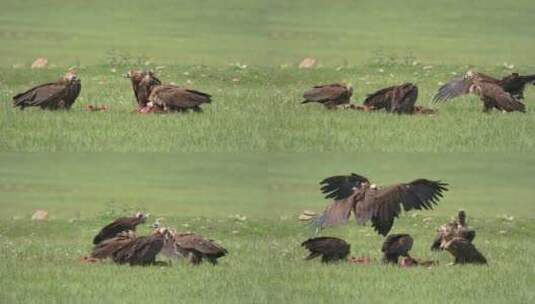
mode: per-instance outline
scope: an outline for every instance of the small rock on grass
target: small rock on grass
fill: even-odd
[[[49,215],[47,211],[43,210],[36,210],[36,212],[32,215],[31,220],[43,221],[47,220]]]

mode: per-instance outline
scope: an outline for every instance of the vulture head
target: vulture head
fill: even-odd
[[[72,69],[68,71],[63,78],[66,82],[72,82],[78,80],[77,71]]]
[[[475,76],[475,72],[471,70],[469,70],[465,73],[464,78],[465,79],[471,79]]]
[[[134,82],[140,82],[143,78],[145,75],[142,71],[136,70],[130,70],[124,74],[123,73],[123,77],[131,79]]]
[[[140,219],[142,224],[143,223],[144,223],[147,218],[148,218],[150,214],[143,214],[142,212],[138,212],[135,214],[135,218]]]

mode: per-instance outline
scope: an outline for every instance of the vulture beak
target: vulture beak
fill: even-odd
[[[370,188],[376,190],[377,189],[377,185],[376,184],[372,184],[371,183]]]

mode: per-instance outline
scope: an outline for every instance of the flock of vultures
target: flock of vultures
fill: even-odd
[[[370,221],[374,230],[386,238],[381,249],[383,253],[382,263],[397,265],[401,267],[424,266],[431,266],[439,263],[435,261],[425,261],[413,258],[409,253],[415,240],[408,234],[389,234],[396,219],[403,210],[407,212],[412,210],[433,209],[448,189],[446,183],[421,178],[410,182],[381,187],[371,183],[365,176],[353,174],[329,177],[320,182],[322,192],[326,194],[325,198],[334,200],[323,212],[312,221],[316,229],[316,234],[326,228],[347,223],[353,213],[357,223],[362,225]],[[215,242],[194,233],[178,233],[173,229],[162,227],[159,221],[152,225],[153,231],[149,236],[137,236],[135,232],[137,225],[145,222],[147,216],[138,212],[135,216],[119,218],[102,228],[93,240],[94,247],[89,256],[82,258],[84,262],[93,263],[109,259],[118,264],[141,265],[169,265],[169,263],[155,260],[160,253],[172,259],[183,258],[196,266],[205,260],[216,266],[217,259],[228,254],[227,250]],[[486,259],[477,249],[473,243],[476,232],[467,225],[465,211],[460,211],[457,219],[440,227],[438,233],[431,246],[431,250],[443,250],[449,252],[454,258],[454,264],[487,264]],[[321,256],[323,263],[345,261],[357,264],[370,264],[374,260],[369,257],[350,257],[350,244],[340,238],[321,236],[306,240],[301,245],[311,253],[304,259],[308,260]]]
[[[368,112],[383,110],[390,113],[407,114],[435,114],[435,110],[416,105],[418,94],[418,87],[411,83],[406,83],[381,89],[367,96],[362,105],[349,104],[354,89],[345,85],[336,83],[315,86],[303,94],[304,103],[322,103],[327,109],[344,108]],[[522,101],[524,97],[523,93],[526,85],[535,83],[535,75],[522,76],[517,73],[513,73],[501,79],[497,79],[484,74],[472,71],[468,71],[464,76],[452,80],[439,88],[438,93],[434,96],[434,101],[447,101],[459,96],[472,93],[478,95],[483,103],[483,111],[488,112],[495,109],[505,112],[525,112],[525,106]],[[211,95],[199,91],[176,85],[164,84],[150,71],[130,71],[124,76],[130,78],[138,106],[136,111],[140,113],[156,113],[202,111],[201,105],[212,102]],[[70,109],[81,92],[81,82],[74,71],[70,71],[56,82],[43,84],[30,89],[13,97],[13,105],[22,109],[26,107],[38,107],[49,110]],[[89,110],[96,110],[91,106]]]

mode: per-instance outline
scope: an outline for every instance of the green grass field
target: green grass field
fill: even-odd
[[[527,114],[481,113],[482,103],[472,95],[447,104],[433,104],[430,100],[440,85],[472,68],[499,77],[515,71],[534,75],[535,29],[531,23],[535,7],[529,0],[505,1],[414,0],[397,2],[368,0],[350,1],[178,1],[26,1],[2,0],[0,16],[0,224],[0,303],[207,303],[534,303],[534,284],[535,191],[532,183],[535,172],[535,85],[526,90]],[[439,260],[440,265],[432,269],[403,269],[381,266],[328,265],[302,260],[306,252],[298,245],[313,234],[313,228],[296,220],[303,209],[322,211],[328,202],[319,193],[318,181],[327,176],[352,172],[365,174],[379,184],[409,181],[420,176],[449,182],[451,191],[434,211],[404,215],[395,222],[393,232],[408,232],[416,239],[412,254],[418,258]],[[220,242],[231,252],[218,266],[193,267],[178,261],[170,267],[120,267],[112,264],[82,265],[78,259],[88,253],[93,235],[116,216],[144,210],[181,231],[192,230]],[[366,94],[386,86],[411,81],[419,86],[419,104],[439,110],[435,117],[325,110],[320,105],[300,105],[302,92],[315,84],[345,82],[354,86],[353,103],[361,103]],[[202,114],[142,116],[132,113],[135,105],[131,84],[120,75],[132,68],[154,70],[163,82],[186,85],[213,95],[214,103],[205,106]],[[428,251],[436,228],[450,219],[462,207],[477,231],[476,245],[490,261],[488,267],[449,267],[450,255]],[[56,79],[75,66],[82,81],[82,93],[70,112],[18,111],[11,106],[11,96],[35,85]],[[370,229],[352,224],[322,232],[351,242],[353,255],[379,258],[382,239]],[[50,211],[50,219],[44,223],[29,220],[36,208]],[[41,55],[51,61],[47,69],[29,69],[32,62]],[[318,59],[317,68],[298,69],[299,61],[308,56]],[[107,104],[108,112],[85,112],[88,104]],[[147,224],[139,229],[141,234],[151,232]]]
[[[0,220],[0,270],[4,277],[0,294],[2,302],[47,303],[131,302],[141,298],[159,302],[232,302],[270,303],[275,302],[382,302],[392,296],[391,302],[504,303],[530,303],[535,297],[532,288],[534,278],[532,249],[535,207],[531,177],[534,173],[535,157],[525,154],[510,154],[506,163],[500,153],[398,153],[394,159],[391,153],[362,153],[357,157],[346,155],[333,159],[325,153],[231,154],[179,154],[184,160],[177,160],[174,155],[149,153],[127,154],[3,153],[0,159],[0,205],[3,211]],[[415,237],[414,256],[440,260],[440,265],[433,269],[400,269],[378,265],[358,266],[343,264],[324,266],[317,261],[305,262],[300,242],[313,235],[312,227],[298,222],[297,215],[304,209],[321,211],[328,202],[319,194],[318,181],[327,175],[348,172],[349,169],[365,174],[382,185],[423,176],[450,182],[450,190],[434,211],[407,214],[396,221],[393,232],[407,232]],[[216,267],[206,265],[198,268],[179,262],[168,268],[134,268],[111,265],[83,265],[77,260],[88,252],[92,236],[113,216],[145,209],[179,230],[192,230],[220,241],[231,253]],[[477,230],[476,244],[489,260],[489,267],[447,266],[451,259],[446,253],[433,253],[428,250],[436,228],[453,216],[460,207],[468,212],[470,222]],[[326,230],[322,234],[342,237],[352,242],[352,255],[379,258],[382,239],[369,228],[351,224],[339,228]],[[46,222],[31,222],[29,217],[37,207],[49,210],[51,219]],[[139,233],[147,233],[151,230],[144,225]],[[243,221],[236,218],[238,214],[247,218]]]

